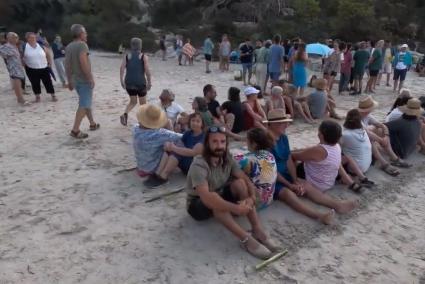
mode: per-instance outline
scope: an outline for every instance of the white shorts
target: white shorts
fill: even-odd
[[[384,63],[382,67],[381,72],[384,74],[391,74],[392,72],[392,65],[389,61],[389,63]]]

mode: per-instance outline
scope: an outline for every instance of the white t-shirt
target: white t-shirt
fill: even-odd
[[[407,67],[404,63],[404,57],[406,54],[405,52],[401,52],[397,54],[398,58],[398,61],[396,65],[396,69],[401,70],[407,69]]]
[[[182,106],[175,102],[172,102],[170,106],[165,108],[159,102],[159,106],[165,111],[168,118],[169,119],[173,122],[175,122],[176,121],[179,114],[183,112],[184,112],[184,110]]]
[[[370,114],[366,116],[367,117],[362,118],[362,124],[364,128],[366,128],[370,125],[374,125],[379,123],[379,121],[372,115]]]
[[[348,129],[344,128],[342,133],[342,137],[340,141],[340,146],[341,144],[343,154],[348,156],[355,160],[360,169],[364,173],[368,170],[372,162],[372,148],[370,140],[367,133],[364,129]]]
[[[33,69],[43,69],[47,67],[48,65],[46,54],[42,47],[37,43],[35,48],[34,48],[29,44],[27,43],[25,47],[24,58],[25,65]]]
[[[393,109],[387,116],[386,115],[385,122],[389,122],[397,119],[401,117],[404,114],[398,109],[400,108],[397,108]]]

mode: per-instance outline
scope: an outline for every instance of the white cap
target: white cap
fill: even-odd
[[[401,44],[401,48],[408,48],[408,45],[407,44],[403,44],[402,46]]]
[[[244,89],[244,95],[247,96],[255,94],[258,94],[260,91],[255,88],[251,86],[250,86]]]

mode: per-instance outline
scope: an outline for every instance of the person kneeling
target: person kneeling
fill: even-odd
[[[190,216],[199,222],[213,217],[223,225],[240,240],[242,246],[251,254],[256,257],[263,259],[269,258],[273,252],[280,250],[270,239],[264,231],[258,217],[254,206],[256,198],[256,187],[250,180],[240,169],[228,152],[228,144],[225,127],[212,126],[207,129],[202,156],[195,157],[190,167],[187,178],[187,211]],[[252,230],[252,236],[237,223],[232,215],[246,216],[251,224]]]

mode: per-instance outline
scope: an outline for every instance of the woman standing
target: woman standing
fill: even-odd
[[[66,79],[65,80],[66,77],[64,65],[65,51],[65,47],[62,43],[60,35],[56,35],[55,39],[52,45],[52,48],[55,66],[60,79],[64,88],[67,88]]]
[[[137,103],[137,98],[138,96],[140,105],[146,104],[146,97],[147,93],[151,88],[151,76],[149,68],[147,56],[141,52],[142,48],[142,40],[139,38],[132,38],[130,44],[131,52],[124,57],[122,63],[120,70],[120,78],[122,87],[125,89],[130,97],[130,101],[125,110],[124,114],[119,117],[122,125],[127,126],[128,114],[134,107]]]
[[[331,94],[332,90],[332,89],[335,78],[340,71],[341,63],[341,50],[344,50],[346,46],[345,43],[337,44],[339,43],[334,43],[333,48],[334,50],[332,54],[325,60],[324,69],[324,78],[327,80],[328,84],[328,89]]]
[[[49,55],[45,48],[41,46],[37,43],[37,39],[35,34],[31,32],[26,34],[26,38],[27,42],[24,47],[23,58],[25,65],[25,69],[28,77],[31,83],[32,89],[36,97],[35,103],[40,102],[41,86],[40,82],[42,81],[47,93],[51,95],[53,102],[57,101],[55,94],[55,92],[50,75],[52,63]]]
[[[297,50],[291,60],[293,80],[293,85],[297,88],[298,96],[302,96],[304,92],[304,89],[307,85],[307,77],[306,66],[308,59],[307,53],[305,51],[305,43],[300,43]]]

